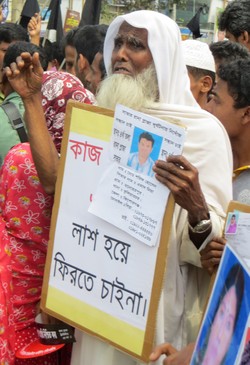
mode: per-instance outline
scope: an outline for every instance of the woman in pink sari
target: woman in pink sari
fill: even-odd
[[[53,203],[53,195],[48,195],[44,190],[39,180],[32,156],[29,143],[24,143],[14,146],[6,156],[0,174],[0,286],[0,364],[9,365],[15,364],[40,365],[44,364],[51,365],[58,365],[58,358],[56,353],[30,359],[20,359],[14,357],[17,350],[38,339],[35,323],[35,318],[39,308],[45,261],[49,236],[50,222]],[[42,91],[42,103],[48,128],[58,151],[60,150],[67,100],[72,99],[89,104],[93,103],[93,96],[82,85],[76,77],[66,73],[49,71],[44,73]]]

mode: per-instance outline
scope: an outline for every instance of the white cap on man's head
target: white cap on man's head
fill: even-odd
[[[215,72],[215,65],[214,58],[210,50],[208,45],[206,43],[196,40],[184,40],[186,41],[182,41],[182,45],[186,66],[190,66],[210,71]]]

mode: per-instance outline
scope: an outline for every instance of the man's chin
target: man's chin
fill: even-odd
[[[98,105],[110,109],[115,109],[116,104],[121,104],[136,110],[142,110],[150,105],[154,104],[156,97],[152,85],[156,85],[157,90],[157,80],[154,74],[150,68],[135,78],[133,75],[125,70],[117,70],[115,73],[103,80],[97,93],[96,97]]]

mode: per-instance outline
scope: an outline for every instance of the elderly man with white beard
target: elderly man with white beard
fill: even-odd
[[[182,347],[196,338],[208,291],[209,276],[201,267],[199,250],[216,235],[221,235],[227,206],[231,198],[231,187],[232,165],[231,148],[226,131],[217,119],[200,108],[191,94],[188,76],[182,53],[180,32],[176,23],[163,14],[150,11],[138,11],[117,17],[109,26],[104,45],[104,58],[108,76],[101,84],[97,97],[98,104],[104,107],[114,109],[117,102],[164,120],[172,116],[177,118],[188,128],[182,156],[171,156],[165,161],[158,160],[153,168],[157,179],[169,188],[175,199],[175,206],[172,223],[164,284],[158,310],[155,343],[171,342],[177,349]],[[34,159],[41,181],[46,189],[52,193],[54,188],[57,173],[58,157],[54,150],[42,121],[43,117],[39,112],[39,78],[41,74],[38,56],[23,55],[12,68],[6,70],[9,80],[23,98],[28,99],[29,111],[27,117],[32,119],[27,126],[35,125],[37,131],[31,130],[30,137]],[[97,339],[77,330],[76,335],[77,341],[74,345],[71,364],[76,365],[136,365],[138,361]],[[43,145],[47,140],[47,147],[44,158],[39,151],[38,135],[44,136]],[[30,83],[24,80],[28,73]],[[32,64],[33,69],[26,70]]]

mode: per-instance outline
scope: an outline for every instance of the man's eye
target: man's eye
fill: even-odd
[[[137,40],[133,39],[135,40],[131,40],[131,42],[130,42],[133,47],[139,49],[139,48],[142,49],[143,48],[143,44]]]
[[[115,42],[114,46],[116,47],[114,48],[118,48],[121,47],[122,43],[122,40],[118,39],[116,39]]]

